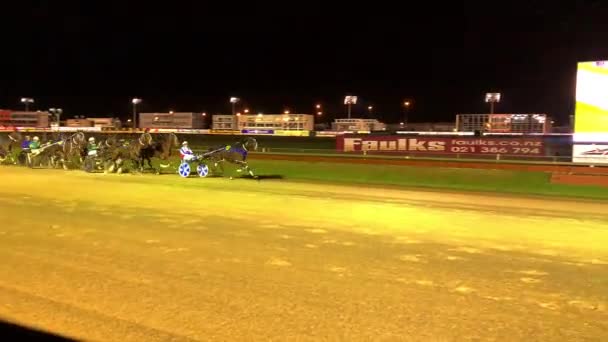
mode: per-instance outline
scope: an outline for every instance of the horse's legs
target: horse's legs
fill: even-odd
[[[253,172],[249,167],[248,163],[246,162],[244,162],[245,166],[244,169],[247,170],[247,171],[251,177],[255,177],[254,173]]]
[[[237,170],[239,171],[244,170],[248,172],[250,176],[254,177],[254,173],[253,172],[249,167],[247,162],[245,161],[236,160],[234,161],[241,169]]]
[[[150,168],[150,169],[154,170],[156,174],[160,174],[160,169],[156,169],[152,166],[151,159],[152,158],[146,158],[147,160],[148,165]]]
[[[64,170],[68,170],[69,168],[69,164],[68,166],[69,160],[69,155],[65,154],[63,154],[62,159],[62,166]]]
[[[221,174],[224,174],[225,170],[224,169],[224,160],[220,160],[219,163],[219,169],[221,170]],[[217,163],[216,164],[217,166]]]
[[[140,173],[143,173],[144,171],[144,162],[143,157],[138,157],[136,162]]]

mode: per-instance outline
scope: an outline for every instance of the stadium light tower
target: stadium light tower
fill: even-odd
[[[351,117],[351,109],[352,105],[357,103],[357,96],[345,96],[344,100],[344,104],[348,106],[348,119],[352,118]]]
[[[230,100],[231,105],[232,103],[232,115],[236,115],[236,103],[240,102],[240,98],[235,97],[231,97]]]
[[[490,103],[490,114],[493,114],[494,112],[494,105],[495,103],[499,103],[501,98],[501,93],[486,93],[485,97],[485,101],[486,103]]]
[[[25,105],[25,110],[26,112],[29,111],[29,105],[35,102],[33,98],[29,98],[24,97],[19,101]]]
[[[318,102],[315,106],[317,116],[321,116],[322,114],[322,105],[319,103]]]
[[[403,102],[404,110],[404,116],[402,126],[404,122],[406,125],[409,119],[409,111],[412,104],[412,101],[410,100],[406,100]]]
[[[141,103],[143,99],[139,98],[133,98],[131,102],[132,102],[133,108],[133,114],[132,112],[133,117],[132,122],[133,120],[133,128],[135,129],[137,126],[137,117],[136,119],[137,111],[137,105]]]

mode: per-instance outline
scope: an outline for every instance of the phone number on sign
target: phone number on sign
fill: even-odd
[[[504,147],[498,147],[476,146],[451,146],[451,152],[456,153],[465,153],[498,154],[541,154],[541,150],[539,148],[525,147],[514,147],[510,146]]]

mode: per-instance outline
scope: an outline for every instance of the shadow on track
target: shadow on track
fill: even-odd
[[[39,330],[8,322],[0,319],[0,335],[4,340],[11,341],[44,341],[67,342],[74,342],[79,340],[69,338]]]
[[[243,175],[237,178],[242,179],[250,179],[255,180],[274,179],[284,179],[284,176],[280,175],[258,175],[254,176],[248,175]]]

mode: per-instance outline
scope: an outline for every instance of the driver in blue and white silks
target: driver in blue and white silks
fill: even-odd
[[[183,161],[190,161],[195,159],[195,156],[192,150],[189,148],[187,140],[182,143],[182,146],[179,151],[180,151],[180,154]]]

